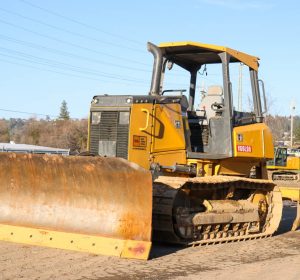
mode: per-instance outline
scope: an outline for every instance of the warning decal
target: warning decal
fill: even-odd
[[[237,152],[251,153],[252,151],[252,146],[246,145],[237,145]]]
[[[144,136],[133,135],[133,148],[142,149],[146,149],[147,145],[147,138],[148,137]]]

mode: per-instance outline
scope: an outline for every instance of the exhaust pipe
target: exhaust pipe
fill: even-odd
[[[160,95],[160,89],[161,75],[163,60],[161,49],[155,45],[149,42],[147,44],[147,48],[149,52],[151,52],[154,58],[153,70],[152,75],[151,86],[150,90],[149,95],[154,96]]]

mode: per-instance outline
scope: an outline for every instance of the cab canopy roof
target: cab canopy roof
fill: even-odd
[[[259,58],[227,47],[207,44],[200,43],[187,41],[188,42],[181,42],[161,43],[159,47],[167,58],[189,71],[204,64],[222,63],[218,54],[224,52],[228,53],[231,57],[229,62],[241,62],[253,69],[257,71],[258,69],[258,62]]]

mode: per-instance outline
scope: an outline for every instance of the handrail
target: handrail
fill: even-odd
[[[147,115],[146,119],[146,123],[145,127],[141,128],[138,129],[141,131],[146,131],[149,125],[149,123],[150,113],[148,109],[143,108],[142,110],[141,108],[141,111],[146,113]]]

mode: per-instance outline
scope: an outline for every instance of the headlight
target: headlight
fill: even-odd
[[[91,123],[92,125],[96,125],[100,123],[101,119],[101,112],[92,112],[91,117]]]
[[[129,124],[129,120],[130,114],[129,112],[120,112],[119,117],[119,124],[127,124],[125,125]]]

